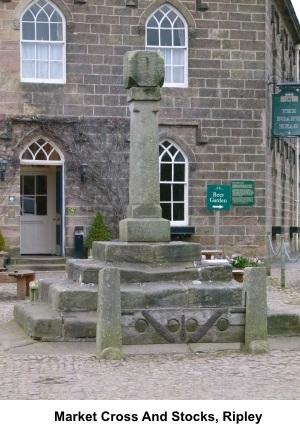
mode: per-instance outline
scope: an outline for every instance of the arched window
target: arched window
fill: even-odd
[[[63,156],[58,149],[54,147],[52,143],[47,140],[43,138],[39,138],[26,147],[23,151],[20,156],[20,160],[22,164],[44,164],[51,165],[49,164],[57,165],[62,164],[63,160]]]
[[[25,10],[21,18],[21,81],[28,82],[65,83],[65,20],[63,16],[52,3],[44,0],[38,0]]]
[[[162,209],[162,217],[170,220],[171,226],[182,225],[188,225],[188,164],[185,155],[172,143],[168,141],[164,141],[159,147],[160,157],[160,202]]]
[[[187,25],[183,17],[172,7],[165,4],[150,16],[146,24],[146,50],[158,50],[163,54],[165,62],[165,86],[182,87],[187,86],[187,44],[188,40],[187,33]]]

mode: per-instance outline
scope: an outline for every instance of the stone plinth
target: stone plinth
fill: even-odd
[[[93,242],[92,253],[93,259],[97,261],[103,261],[107,263],[129,263],[153,265],[159,265],[171,263],[188,262],[192,265],[193,261],[197,261],[201,260],[201,248],[200,244],[183,242],[157,243],[129,243],[116,241],[106,242]]]

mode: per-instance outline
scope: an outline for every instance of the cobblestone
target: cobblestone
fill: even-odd
[[[287,400],[300,399],[300,338],[294,337],[292,347],[279,344],[268,354],[255,356],[241,353],[238,349],[218,350],[194,348],[185,353],[169,350],[168,355],[161,352],[150,354],[125,355],[123,361],[97,361],[91,347],[87,353],[78,348],[78,352],[60,354],[54,347],[52,353],[18,352],[18,347],[8,351],[1,345],[0,352],[0,399],[41,399],[96,400],[100,399],[129,400],[168,400],[215,399],[226,400],[245,399],[243,400],[268,399]],[[280,288],[280,270],[274,267],[268,280],[268,307],[273,309],[290,310],[300,310],[300,269],[294,267],[286,271],[286,288]],[[3,283],[0,287],[0,323],[4,324],[11,320],[16,299],[16,285]],[[37,274],[41,278],[45,274]]]

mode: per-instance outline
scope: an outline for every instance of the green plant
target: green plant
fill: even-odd
[[[89,249],[92,247],[92,243],[95,241],[109,241],[110,239],[110,233],[104,222],[101,212],[97,212],[94,218],[90,227],[86,242],[86,248]]]
[[[0,251],[3,251],[5,248],[5,240],[1,231],[0,232]]]
[[[234,256],[230,259],[228,259],[234,269],[242,269],[246,267],[259,267],[264,265],[264,262],[262,261],[256,257],[251,258],[239,255],[235,256]]]

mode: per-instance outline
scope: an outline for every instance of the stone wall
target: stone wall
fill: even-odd
[[[255,207],[232,207],[230,211],[220,213],[220,245],[227,254],[236,252],[265,254],[265,235],[272,225],[283,225],[288,228],[294,221],[294,202],[293,182],[295,178],[293,150],[283,149],[287,146],[270,139],[271,117],[271,96],[274,87],[268,84],[268,77],[276,75],[279,80],[289,72],[294,73],[295,66],[291,55],[299,36],[290,19],[281,17],[286,14],[285,1],[273,0],[225,0],[205,1],[209,10],[196,10],[196,1],[169,0],[171,4],[183,15],[189,26],[189,72],[188,88],[163,88],[159,114],[160,135],[162,139],[169,138],[179,145],[188,156],[190,163],[189,194],[189,221],[197,230],[188,240],[201,243],[204,248],[214,247],[215,213],[206,210],[206,184],[229,184],[233,179],[255,180]],[[34,118],[59,118],[67,124],[75,118],[80,121],[91,117],[99,125],[103,118],[125,121],[120,140],[128,143],[128,105],[123,80],[123,56],[128,50],[145,49],[145,23],[150,13],[163,4],[163,0],[139,0],[137,7],[126,7],[123,0],[89,0],[85,3],[55,0],[55,4],[64,12],[67,22],[67,83],[62,85],[21,83],[19,77],[19,31],[18,20],[28,0],[0,2],[0,44],[1,64],[0,99],[1,133],[7,133],[8,119],[12,124],[12,136],[4,141],[8,151],[23,145],[28,121],[37,126]],[[68,189],[72,180],[66,176],[66,209],[69,204],[84,208],[80,220],[66,218],[66,247],[71,248],[74,222],[88,227],[96,206],[82,205],[77,196],[70,197]],[[54,134],[55,143],[64,151],[73,139],[68,124],[61,136]],[[5,228],[7,205],[2,202],[0,224],[6,237],[10,235],[11,227]],[[87,142],[93,140],[91,131],[87,128],[83,131]],[[18,173],[16,169],[14,187],[18,188]],[[18,217],[9,224],[18,228]],[[16,122],[16,117],[29,120]],[[43,133],[43,126],[40,122],[38,126]],[[11,243],[16,246],[17,238]],[[100,144],[105,145],[106,138]]]

